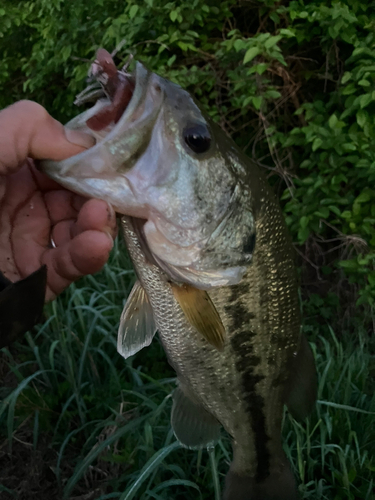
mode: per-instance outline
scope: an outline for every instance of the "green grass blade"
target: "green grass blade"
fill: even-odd
[[[29,383],[32,380],[39,376],[44,374],[45,370],[39,370],[22,381],[14,391],[1,403],[0,410],[0,417],[8,408],[7,426],[9,445],[10,453],[12,449],[12,439],[14,424],[14,419],[15,407],[18,397],[23,390]]]
[[[120,498],[120,500],[132,500],[137,492],[144,482],[149,476],[158,466],[164,459],[167,456],[173,451],[181,447],[179,442],[176,441],[164,448],[163,448],[153,455],[148,461],[142,469],[139,474],[138,478],[129,489],[126,490]]]
[[[3,485],[4,484],[0,484],[0,492],[4,492],[16,498],[18,497],[18,494],[12,490],[11,490]]]
[[[157,493],[162,491],[170,487],[183,486],[188,488],[192,488],[198,491],[200,499],[202,499],[202,495],[199,486],[195,483],[191,481],[184,479],[171,479],[173,480],[168,480],[163,482],[153,489],[152,492]]]
[[[215,458],[215,449],[216,448],[212,447],[208,449],[209,457],[210,461],[212,476],[214,487],[215,500],[220,500],[221,498],[221,494],[220,481],[219,481],[217,465]]]
[[[75,471],[69,480],[64,490],[63,498],[66,499],[69,497],[73,489],[78,481],[82,476],[90,464],[97,458],[100,453],[114,442],[119,439],[124,435],[128,433],[138,426],[148,418],[150,417],[147,415],[133,420],[124,426],[120,428],[110,436],[106,439],[101,442],[98,446],[94,448],[89,452],[81,463],[77,466]]]
[[[364,410],[350,406],[327,401],[318,400],[317,403],[323,405],[331,407],[342,410],[351,411],[368,415],[375,415],[375,412],[372,412]]]

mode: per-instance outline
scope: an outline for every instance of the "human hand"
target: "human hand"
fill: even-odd
[[[46,159],[61,160],[79,153],[93,145],[94,141],[89,135],[76,131],[69,131],[50,116],[42,106],[30,101],[21,101],[0,112],[0,269],[6,278],[14,282],[26,277],[38,269],[42,264],[47,264],[47,281],[46,300],[51,300],[79,277],[97,272],[107,261],[116,233],[116,219],[112,208],[102,200],[87,200],[64,189],[35,168],[32,159]],[[51,240],[55,245],[54,249],[51,244]]]

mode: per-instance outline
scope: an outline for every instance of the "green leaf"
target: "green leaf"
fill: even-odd
[[[363,192],[355,199],[354,203],[365,203],[371,200],[371,194],[368,192]]]
[[[342,149],[346,152],[350,152],[355,151],[357,150],[357,146],[356,148],[355,144],[349,143],[344,143],[343,145],[342,143]]]
[[[372,100],[372,95],[368,93],[369,94],[365,94],[360,97],[360,106],[362,109],[366,107],[373,99]]]
[[[71,46],[66,46],[62,48],[61,54],[63,61],[67,61],[71,54]]]
[[[264,94],[265,97],[269,98],[276,99],[280,97],[282,97],[281,96],[280,92],[270,89],[272,90],[267,90]]]
[[[337,116],[335,114],[331,115],[331,116],[328,121],[329,127],[332,129],[334,129],[338,120]]]
[[[338,207],[337,207],[333,205],[329,205],[328,207],[330,211],[334,213],[335,215],[340,216],[341,216],[341,212]]]
[[[264,44],[265,48],[268,49],[272,48],[275,45],[280,41],[282,37],[279,35],[275,35],[277,36],[272,36],[266,40],[266,41]]]
[[[172,10],[170,13],[170,19],[173,21],[171,22],[175,22],[178,16],[178,11],[176,10]]]
[[[314,215],[321,218],[326,219],[329,217],[329,209],[326,207],[321,207],[318,211],[314,212]]]
[[[289,38],[294,37],[296,36],[294,32],[292,30],[288,29],[281,29],[280,32],[280,34],[284,36]]]
[[[362,79],[357,83],[360,85],[364,87],[366,87],[370,86],[370,81],[366,80],[367,79]]]
[[[175,53],[174,55],[173,55],[168,59],[167,64],[169,67],[172,66],[172,65],[175,61],[177,56],[176,55]]]
[[[345,269],[350,270],[355,270],[358,268],[358,264],[354,259],[352,260],[340,261],[339,264],[339,266]]]
[[[356,116],[357,122],[359,126],[363,128],[367,120],[367,114],[363,109],[359,110]]]
[[[254,107],[258,110],[260,110],[263,100],[264,99],[260,96],[256,96],[252,98],[252,100]]]
[[[245,54],[243,61],[243,64],[245,64],[249,62],[255,58],[260,52],[260,49],[257,47],[250,47]]]
[[[302,216],[300,219],[300,224],[301,228],[306,228],[308,225],[310,218],[307,216]]]
[[[308,227],[304,228],[300,228],[298,232],[298,238],[300,243],[303,244],[307,239],[309,237],[310,231]]]
[[[352,218],[352,212],[348,210],[346,210],[341,213],[341,217],[348,220]]]
[[[264,63],[259,63],[261,64],[257,64],[251,67],[249,71],[251,72],[250,74],[254,72],[260,75],[261,75],[268,69],[269,65],[270,64]]]
[[[234,45],[233,45],[236,51],[238,52],[243,49],[246,48],[247,44],[244,40],[241,39],[237,39],[234,43]]]
[[[132,5],[129,11],[129,15],[130,19],[134,19],[134,18],[136,15],[139,9],[139,6],[137,5]]]
[[[246,98],[245,99],[242,104],[243,107],[247,107],[249,104],[253,102],[253,98],[254,98],[253,96],[249,96]]]
[[[191,50],[195,51],[196,49],[191,43],[187,43],[180,41],[176,43],[181,49],[181,50],[185,52],[189,50]]]
[[[322,139],[318,137],[313,141],[312,147],[312,151],[315,152],[323,143]]]

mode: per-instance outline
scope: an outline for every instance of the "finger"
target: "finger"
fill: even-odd
[[[1,153],[0,166],[0,174],[7,174],[15,171],[28,156],[37,159],[44,159],[61,160],[77,154],[94,145],[95,141],[92,137],[81,132],[65,129],[61,123],[51,117],[43,107],[33,101],[20,101],[0,112],[0,149]]]
[[[100,270],[108,259],[111,250],[113,246],[113,240],[109,235],[100,231],[85,231],[66,244],[54,249],[47,250],[44,254],[42,260],[47,266],[48,270],[47,284],[48,288],[46,299],[51,300],[65,289],[73,281],[85,275],[94,273]]]
[[[22,169],[28,168],[35,184],[41,192],[46,193],[48,199],[54,199],[54,193],[57,191],[66,191],[62,186],[50,178],[45,174],[36,168],[32,159],[28,158],[25,162],[25,164]],[[88,199],[78,194],[74,194],[70,200],[71,205],[76,213],[80,210],[83,205]],[[54,208],[46,206],[51,212]],[[59,220],[57,214],[54,219]],[[48,193],[51,191],[50,195]]]
[[[74,195],[72,192],[61,189],[54,191],[45,193],[44,198],[46,205],[51,221],[52,225],[56,224],[62,220],[71,219],[75,219],[77,216],[77,212],[72,204]]]
[[[92,230],[100,231],[108,233],[114,239],[117,234],[117,226],[116,215],[111,206],[102,200],[93,200],[86,201],[78,216],[78,221],[75,217],[67,220],[62,220],[54,224],[52,231],[52,240],[56,247],[66,244],[72,239],[85,231]],[[59,200],[56,200],[58,208],[60,205]]]
[[[58,247],[67,243],[72,239],[72,229],[76,221],[72,219],[70,220],[64,220],[58,223],[54,226],[52,230],[51,237],[55,246]]]
[[[117,228],[116,215],[112,207],[106,202],[102,200],[93,199],[88,201],[84,204],[79,212],[76,224],[72,228],[72,236],[77,235],[87,230],[96,230],[105,231],[111,234],[113,238],[116,236]]]

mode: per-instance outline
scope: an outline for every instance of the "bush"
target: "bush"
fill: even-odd
[[[305,298],[312,291],[324,295],[328,292],[335,293],[345,308],[354,303],[373,309],[375,294],[375,190],[375,148],[374,144],[375,76],[374,2],[354,0],[321,2],[309,1],[276,2],[272,0],[238,1],[195,0],[174,2],[151,0],[120,2],[116,0],[77,0],[73,4],[59,0],[34,0],[18,2],[4,0],[0,12],[0,45],[2,56],[0,75],[0,106],[4,107],[16,99],[27,97],[42,103],[60,120],[66,120],[76,113],[72,103],[76,94],[83,89],[88,67],[98,47],[118,48],[117,61],[123,63],[130,53],[143,61],[153,70],[177,82],[196,95],[206,110],[237,142],[250,156],[267,169],[283,201],[287,222],[302,258]]]

